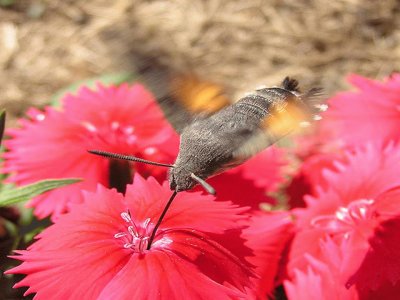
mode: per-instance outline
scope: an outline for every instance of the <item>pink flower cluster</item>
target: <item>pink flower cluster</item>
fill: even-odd
[[[167,121],[151,95],[140,85],[112,87],[99,86],[95,91],[84,89],[63,99],[61,109],[47,108],[44,112],[31,110],[19,129],[9,130],[3,172],[12,173],[8,180],[18,185],[48,178],[78,177],[84,179],[81,183],[56,190],[35,198],[28,203],[38,218],[51,216],[54,224],[44,230],[27,250],[21,250],[13,257],[23,262],[6,273],[27,275],[14,287],[28,287],[26,294],[35,293],[35,299],[267,299],[285,293],[288,299],[395,299],[400,297],[400,98],[400,74],[396,74],[381,83],[353,75],[349,80],[358,90],[341,93],[328,100],[329,109],[311,132],[297,139],[297,147],[287,150],[272,146],[239,167],[210,179],[218,193],[217,197],[206,195],[201,191],[180,192],[174,201],[149,248],[150,235],[171,193],[167,183],[165,169],[111,161],[86,153],[87,148],[128,154],[171,164],[177,153],[179,138]],[[282,197],[287,197],[287,209],[265,211],[259,208],[283,203]]]

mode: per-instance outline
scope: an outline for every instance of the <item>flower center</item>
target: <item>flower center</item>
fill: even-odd
[[[316,217],[311,221],[311,225],[317,228],[326,229],[329,233],[344,234],[344,238],[348,238],[350,233],[356,231],[360,233],[367,232],[374,223],[373,219],[377,216],[375,209],[372,207],[375,201],[367,199],[363,199],[354,201],[346,207],[339,207],[336,211],[334,215],[326,216],[320,216]]]
[[[127,249],[131,249],[135,252],[142,253],[147,249],[149,239],[151,234],[152,226],[150,218],[148,218],[142,223],[137,225],[132,219],[129,212],[122,212],[121,217],[125,222],[127,226],[127,231],[117,233],[113,236],[118,239],[121,239],[124,243],[123,247]]]
[[[147,249],[150,237],[154,228],[154,224],[152,223],[150,218],[145,219],[145,221],[141,223],[135,223],[132,219],[130,214],[128,210],[128,212],[121,212],[121,218],[126,222],[126,231],[115,233],[114,238],[124,241],[123,247],[126,249],[130,249],[137,253],[142,253]],[[152,248],[157,245],[160,246],[166,245],[172,243],[172,240],[166,237],[161,238],[163,239],[155,240],[152,244]]]

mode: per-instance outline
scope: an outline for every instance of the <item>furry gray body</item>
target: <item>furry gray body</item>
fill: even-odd
[[[197,183],[191,177],[191,172],[203,179],[215,175],[242,163],[258,152],[275,142],[277,138],[269,134],[264,127],[264,120],[275,111],[283,109],[289,101],[298,101],[295,92],[284,88],[267,88],[259,90],[254,94],[244,97],[237,102],[208,117],[196,120],[184,129],[181,135],[179,154],[170,173],[170,186],[172,190],[182,191],[191,189]],[[259,144],[250,151],[246,151],[250,143]]]

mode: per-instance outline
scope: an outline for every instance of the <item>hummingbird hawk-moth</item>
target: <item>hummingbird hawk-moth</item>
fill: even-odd
[[[148,161],[140,158],[97,150],[89,150],[90,153],[116,159],[120,159],[151,164],[170,168],[169,177],[170,188],[174,192],[164,210],[153,232],[149,247],[159,225],[177,193],[191,189],[197,184],[201,184],[208,193],[215,194],[215,190],[206,182],[207,178],[239,165],[299,127],[301,123],[311,120],[316,112],[314,100],[320,93],[321,89],[315,88],[311,89],[304,93],[300,91],[297,80],[286,77],[279,87],[261,88],[245,96],[235,103],[229,105],[214,113],[194,116],[181,132],[180,139],[179,153],[174,163],[170,164]]]

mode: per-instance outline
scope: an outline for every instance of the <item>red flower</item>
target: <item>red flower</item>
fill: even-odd
[[[354,287],[347,288],[345,285],[345,280],[341,274],[340,266],[345,259],[346,255],[345,249],[337,245],[328,238],[327,240],[321,242],[322,246],[324,249],[323,256],[318,259],[312,256],[306,255],[308,265],[305,270],[301,270],[297,269],[293,271],[293,279],[284,281],[284,284],[288,299],[293,300],[325,299],[328,300],[355,300],[359,299],[358,295]]]
[[[276,212],[264,213],[253,216],[249,223],[249,227],[244,230],[242,235],[246,240],[246,245],[253,250],[253,256],[247,257],[247,261],[256,267],[256,272],[259,277],[253,279],[256,288],[252,295],[258,299],[266,299],[267,295],[272,295],[274,288],[280,284],[280,274],[285,271],[282,270],[285,250],[294,234],[294,228],[292,218],[288,212]]]
[[[347,208],[342,207],[338,209],[335,216],[323,216],[315,220],[315,225],[325,230],[325,237],[317,241],[321,252],[318,258],[305,253],[304,257],[308,262],[307,273],[298,269],[293,270],[293,279],[285,283],[290,299],[306,299],[305,293],[300,291],[310,291],[316,293],[316,298],[325,299],[379,299],[385,294],[385,299],[396,299],[400,294],[400,248],[398,242],[400,238],[400,187],[382,194],[374,200],[361,200],[351,202]],[[312,287],[311,277],[314,277],[314,287]],[[295,295],[304,295],[299,297]]]
[[[16,258],[24,262],[20,265],[7,272],[28,274],[16,287],[29,286],[27,293],[36,293],[36,299],[71,299],[165,299],[227,299],[243,297],[246,288],[250,288],[252,270],[216,240],[208,237],[224,233],[225,230],[238,228],[238,222],[247,217],[239,214],[245,210],[226,202],[215,202],[212,196],[208,196],[185,192],[179,193],[158,230],[151,248],[147,250],[148,241],[154,225],[171,193],[166,183],[161,187],[152,177],[146,180],[136,175],[133,185],[128,185],[125,197],[113,190],[108,190],[100,186],[95,193],[85,192],[85,202],[74,206],[70,213],[60,216],[56,223],[43,231],[36,242],[25,251],[18,251]]]
[[[400,178],[397,173],[400,168],[400,155],[399,146],[389,145],[383,148],[370,145],[362,149],[347,153],[344,161],[336,165],[337,171],[327,171],[324,175],[326,182],[330,185],[323,189],[319,189],[316,196],[307,198],[308,208],[294,210],[298,220],[298,232],[292,243],[289,266],[291,276],[298,277],[323,276],[314,270],[310,273],[307,267],[310,263],[310,257],[325,264],[334,255],[328,251],[330,247],[325,247],[322,241],[329,237],[347,254],[335,262],[339,271],[337,280],[348,287],[355,285],[359,295],[368,295],[377,290],[384,290],[386,294],[388,286],[395,292],[400,284],[400,270],[399,266],[400,258],[396,232],[400,223],[396,221],[400,216],[400,189],[390,190],[395,187],[400,187]]]
[[[400,113],[400,73],[393,75],[382,82],[375,81],[356,75],[350,75],[348,81],[359,90],[352,92],[344,92],[340,93],[329,100],[329,109],[324,113],[322,122],[323,128],[328,131],[334,132],[338,138],[350,145],[361,145],[368,141],[380,141],[387,142],[391,140],[399,141]]]
[[[318,216],[334,214],[339,207],[346,206],[353,201],[363,199],[374,199],[383,192],[389,189],[400,185],[400,178],[398,175],[400,167],[400,145],[391,144],[384,147],[377,145],[369,144],[364,147],[351,151],[345,152],[342,160],[334,163],[336,170],[325,170],[323,176],[325,181],[329,186],[324,189],[317,187],[317,192],[315,196],[309,196],[305,198],[308,208],[295,210],[299,225],[302,229],[309,228],[313,219]]]
[[[391,296],[386,297],[386,299],[399,297],[400,293],[400,193],[400,188],[388,191],[377,198],[373,209],[375,209],[375,226],[371,228],[366,251],[362,261],[357,270],[349,279],[347,283],[348,286],[355,285],[363,299],[375,294],[377,296],[384,293]]]
[[[174,160],[178,146],[178,137],[166,120],[151,94],[138,84],[131,86],[124,84],[118,87],[105,87],[98,85],[96,92],[83,87],[76,96],[69,94],[63,98],[61,112],[50,107],[43,112],[32,110],[28,113],[30,120],[21,120],[22,128],[7,131],[13,137],[4,143],[10,151],[4,154],[5,160],[4,172],[14,173],[8,180],[21,185],[44,179],[73,177],[84,178],[83,182],[56,190],[35,198],[27,204],[35,208],[35,213],[40,219],[52,215],[53,218],[68,210],[68,206],[71,201],[82,202],[80,190],[94,190],[97,183],[118,187],[122,190],[131,179],[129,163],[112,161],[86,153],[89,148],[128,154],[170,162]],[[145,175],[153,174],[164,180],[166,169],[140,166],[140,172]]]
[[[324,175],[328,170],[332,171],[336,171],[335,165],[341,160],[341,156],[339,154],[329,153],[319,153],[311,156],[304,161],[300,167],[297,174],[293,178],[286,190],[288,197],[288,203],[291,208],[307,207],[304,198],[307,195],[314,195],[317,193],[317,189],[324,189],[328,187],[330,183],[325,180]]]
[[[283,148],[279,148],[273,145],[253,157],[237,168],[233,169],[231,173],[241,173],[243,177],[254,181],[255,186],[264,188],[265,192],[273,192],[277,190],[280,184],[284,182],[283,169],[287,166],[288,162],[286,158],[286,152]]]
[[[215,189],[217,193],[217,200],[222,201],[231,201],[242,206],[248,206],[254,209],[258,210],[261,203],[275,204],[275,199],[267,194],[276,191],[280,184],[284,182],[284,168],[287,164],[286,154],[284,150],[275,146],[271,146],[236,168],[230,170],[209,179],[208,181]],[[196,190],[202,190],[198,186]]]

